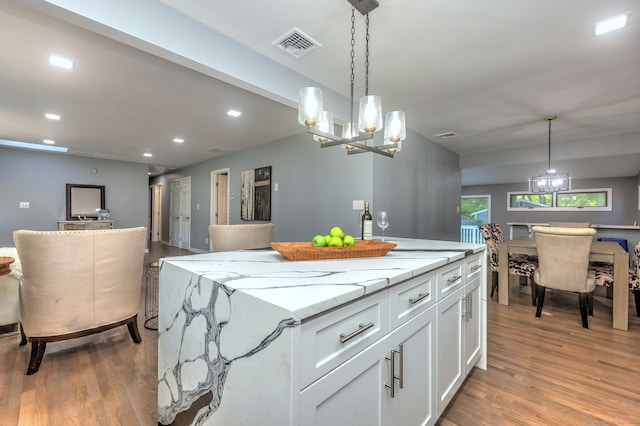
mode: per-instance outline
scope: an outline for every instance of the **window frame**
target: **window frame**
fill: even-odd
[[[538,211],[612,211],[613,202],[612,197],[612,188],[589,188],[585,189],[575,189],[561,192],[562,194],[579,193],[587,193],[602,192],[606,193],[607,206],[598,207],[557,207],[557,193],[552,193],[552,205],[548,207],[511,207],[511,199],[513,195],[540,195],[540,193],[535,193],[527,191],[517,191],[507,192],[506,202],[507,204],[507,211],[529,211],[533,210]]]

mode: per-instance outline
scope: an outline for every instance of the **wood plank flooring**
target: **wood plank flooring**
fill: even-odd
[[[542,319],[535,319],[529,288],[520,286],[516,277],[512,277],[510,286],[512,305],[498,305],[496,296],[488,303],[488,371],[475,369],[440,420],[439,425],[557,425],[640,424],[640,318],[636,317],[632,297],[630,301],[630,332],[611,329],[611,300],[596,296],[594,317],[589,317],[590,329],[586,330],[581,327],[577,295],[547,291]],[[0,426],[35,425],[156,425],[157,332],[143,328],[144,299],[141,298],[139,326],[143,341],[140,345],[133,344],[125,327],[67,342],[49,343],[39,372],[31,376],[25,375],[31,345],[20,347],[18,332],[0,335]],[[147,260],[192,253],[153,243]]]

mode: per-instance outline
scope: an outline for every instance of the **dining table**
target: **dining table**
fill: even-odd
[[[628,273],[629,255],[617,242],[607,242],[593,241],[590,250],[590,261],[614,263],[613,302],[613,328],[628,331],[628,314],[629,294]],[[536,243],[535,238],[522,237],[509,240],[500,244],[499,251],[499,266],[498,277],[499,303],[503,305],[509,305],[509,285],[508,258],[509,254],[518,254],[537,255]]]

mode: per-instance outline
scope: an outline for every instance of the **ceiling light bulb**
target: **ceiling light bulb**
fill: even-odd
[[[46,112],[45,117],[50,120],[55,120],[57,121],[61,119],[61,116],[57,114],[51,113],[47,113]]]
[[[174,137],[173,142],[178,143],[183,143],[184,141],[184,139],[180,138],[175,138]]]
[[[609,19],[598,22],[594,24],[595,28],[595,34],[599,35],[619,29],[625,27],[627,22],[627,18],[630,13],[626,13]]]
[[[73,61],[63,57],[55,55],[50,55],[49,58],[49,63],[52,65],[63,68],[67,69],[71,69],[75,66],[74,65]]]
[[[238,117],[242,115],[242,112],[235,110],[232,109],[227,112],[228,115],[234,117]]]
[[[51,139],[43,139],[43,143],[50,145],[56,144],[55,143],[55,141]]]
[[[144,153],[144,155],[143,153],[144,157],[152,157],[152,154],[150,153]]]

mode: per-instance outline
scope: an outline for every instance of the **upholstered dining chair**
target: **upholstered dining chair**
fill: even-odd
[[[639,241],[634,250],[634,253],[632,259],[632,265],[629,269],[629,290],[633,292],[635,300],[636,310],[637,316],[640,316],[640,243]],[[605,286],[608,290],[613,288],[614,271],[614,266],[612,263],[600,262],[592,262],[590,268],[595,274],[596,285]]]
[[[262,223],[258,224],[219,225],[210,225],[208,229],[214,252],[220,252],[244,249],[252,249],[269,247],[273,239],[274,227],[274,223]]]
[[[588,314],[593,315],[593,291],[595,287],[595,273],[589,270],[589,258],[591,246],[596,230],[591,228],[577,228],[533,226],[532,230],[535,238],[538,256],[538,268],[534,274],[537,287],[537,302],[536,317],[540,318],[544,303],[545,293],[546,288],[579,293],[580,309],[583,328],[588,328]]]
[[[554,227],[576,228],[589,228],[592,224],[588,222],[557,222],[553,221],[555,222],[549,222],[549,226]]]
[[[499,245],[504,241],[503,233],[499,224],[495,223],[490,223],[477,226],[484,237],[488,249],[492,274],[491,298],[494,294],[498,286]],[[536,256],[520,255],[509,254],[509,274],[517,275],[529,280],[531,284],[532,300],[532,304],[536,306],[536,284],[533,278],[534,272],[538,266]]]

